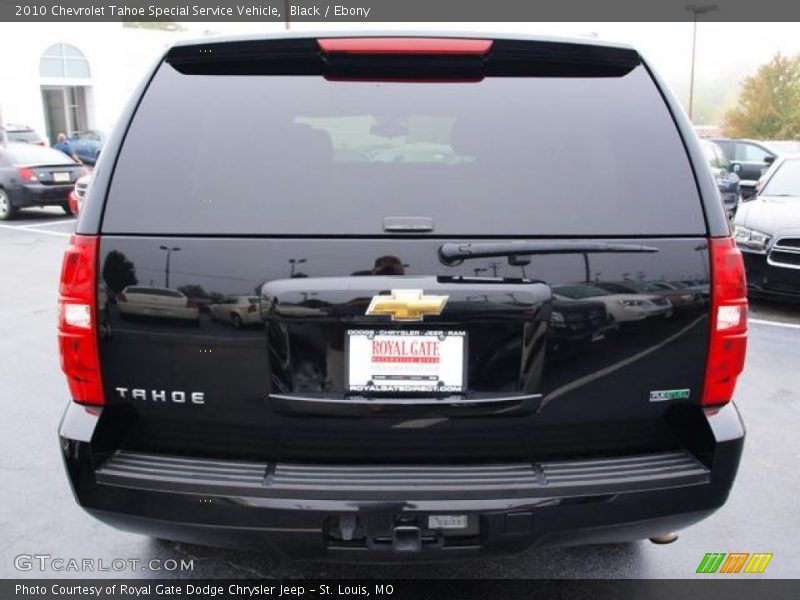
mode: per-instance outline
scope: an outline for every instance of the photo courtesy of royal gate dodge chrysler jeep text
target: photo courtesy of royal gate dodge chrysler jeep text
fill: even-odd
[[[60,291],[59,347],[71,397],[60,427],[61,450],[77,501],[92,515],[115,527],[172,540],[275,550],[294,557],[340,560],[436,559],[521,551],[531,546],[607,542],[662,536],[706,518],[727,501],[742,451],[745,430],[731,397],[746,354],[746,304],[743,268],[713,177],[684,113],[635,49],[592,41],[525,38],[281,36],[179,44],[169,49],[137,92],[105,145],[64,260]],[[230,113],[248,126],[229,127]]]

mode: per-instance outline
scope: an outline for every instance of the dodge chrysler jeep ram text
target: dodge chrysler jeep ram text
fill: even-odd
[[[169,49],[141,86],[106,144],[64,260],[60,289],[59,350],[72,397],[60,427],[61,448],[76,499],[92,516],[117,527],[173,540],[274,549],[298,558],[440,558],[520,551],[531,546],[624,541],[665,534],[704,519],[724,504],[734,481],[745,433],[732,397],[745,355],[747,302],[742,261],[702,150],[678,104],[634,49],[583,40],[287,36],[180,44]],[[154,297],[130,310],[136,290]]]

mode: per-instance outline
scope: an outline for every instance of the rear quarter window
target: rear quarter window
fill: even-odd
[[[705,223],[692,169],[672,117],[647,70],[640,65],[620,77],[489,77],[472,82],[329,81],[319,75],[275,76],[182,74],[165,62],[158,70],[138,108],[121,149],[111,184],[102,229],[109,234],[207,234],[382,235],[384,218],[396,216],[430,217],[438,235],[536,236],[541,235],[636,235],[705,234]]]
[[[144,294],[154,296],[168,297],[175,298],[181,298],[185,296],[179,292],[166,289],[152,288],[140,288],[130,287],[125,290],[126,293],[135,294]]]
[[[768,181],[761,193],[764,196],[787,196],[800,197],[800,159],[788,159],[778,166],[774,174]]]
[[[74,161],[69,157],[60,151],[46,147],[17,143],[7,148],[7,152],[12,162],[17,165],[26,166],[51,165],[75,165]]]
[[[39,141],[39,136],[33,131],[22,131],[11,131],[7,132],[7,137],[9,141],[21,142],[30,143],[35,143]]]

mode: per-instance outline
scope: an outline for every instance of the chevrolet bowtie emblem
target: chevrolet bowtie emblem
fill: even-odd
[[[441,314],[449,296],[425,295],[422,290],[402,289],[404,290],[392,290],[390,295],[377,295],[373,297],[365,314],[370,315],[390,315],[393,321],[421,321],[425,315],[437,315]]]

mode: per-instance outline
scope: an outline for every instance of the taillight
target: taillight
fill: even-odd
[[[39,181],[33,170],[27,167],[23,167],[18,169],[18,173],[20,178],[23,182],[34,182]]]
[[[369,37],[361,38],[333,38],[317,39],[318,45],[323,52],[330,53],[385,55],[466,55],[479,56],[488,53],[492,46],[492,40],[480,39],[404,37],[375,38]]]
[[[186,306],[188,308],[197,308],[200,306],[195,301],[191,299],[187,299]]]
[[[732,238],[709,239],[711,271],[711,330],[709,351],[702,402],[705,405],[720,405],[729,402],[733,395],[738,376],[743,370],[746,352],[747,328],[747,287],[744,267],[741,253]]]
[[[248,314],[249,313],[253,313],[256,312],[257,308],[256,304],[250,303],[247,309]]]
[[[117,302],[127,302],[127,297],[124,292],[121,292],[117,297]]]
[[[65,374],[73,400],[80,403],[100,405],[105,404],[100,371],[97,334],[96,266],[99,238],[94,236],[73,235],[64,254],[59,291],[58,336],[62,370]]]

